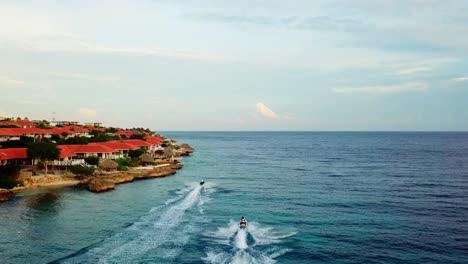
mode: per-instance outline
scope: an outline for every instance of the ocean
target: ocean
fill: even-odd
[[[184,168],[175,175],[166,178],[145,180],[119,185],[112,192],[94,193],[75,187],[28,191],[0,205],[0,263],[301,263],[468,263],[468,133],[420,132],[165,132],[165,136],[193,146],[196,150],[192,156],[183,158]],[[242,215],[249,221],[247,229],[239,231],[238,224]],[[203,179],[207,183],[202,187],[197,183]]]

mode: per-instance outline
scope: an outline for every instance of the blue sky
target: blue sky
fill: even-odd
[[[33,119],[51,119],[53,111],[59,120],[101,121],[110,126],[143,126],[158,130],[468,130],[468,1],[376,1],[372,0],[336,1],[177,1],[143,1],[1,1],[0,9],[0,116],[18,116]]]

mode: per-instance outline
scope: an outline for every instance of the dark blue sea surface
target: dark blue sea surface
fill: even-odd
[[[197,150],[193,155],[182,160],[185,167],[174,176],[119,185],[114,191],[95,194],[79,188],[52,189],[32,191],[0,205],[0,263],[292,263],[468,263],[468,133],[455,133],[317,132],[167,132],[166,136],[191,145]],[[239,230],[237,223],[242,215],[248,219],[247,230]],[[202,178],[207,182],[202,188],[198,183]]]

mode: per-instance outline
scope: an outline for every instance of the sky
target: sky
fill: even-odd
[[[134,127],[148,127],[157,131],[177,130],[266,131],[272,130],[291,131],[468,131],[468,1],[399,0],[281,1],[272,0],[200,1],[177,0],[137,1],[51,1],[5,0],[0,2],[0,116],[26,117],[30,119],[98,121],[107,126]]]

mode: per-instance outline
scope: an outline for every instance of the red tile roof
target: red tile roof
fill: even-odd
[[[8,126],[11,125],[19,127],[36,127],[36,124],[28,120],[18,120],[10,121],[2,120],[1,122],[0,120],[0,125],[4,125]]]
[[[123,150],[128,150],[137,149],[140,147],[135,145],[127,143],[123,141],[110,141],[108,142],[92,143],[89,145],[102,145],[111,148],[116,151]]]
[[[27,153],[27,149],[25,148],[9,148],[7,149],[0,149],[0,160],[22,159],[24,159],[28,158]]]
[[[130,137],[134,135],[138,135],[143,134],[139,131],[135,130],[121,130],[114,133],[114,135],[116,135]]]
[[[60,153],[60,158],[66,158],[76,156],[76,154],[72,153],[70,150],[65,147],[64,147],[61,145],[60,145],[57,147],[61,150]]]
[[[97,144],[90,144],[86,145],[62,145],[58,146],[73,153],[111,153],[115,152],[115,150],[106,146]]]
[[[17,121],[12,121],[23,127],[26,126],[32,127],[36,127],[36,124],[28,120],[15,120]]]
[[[23,134],[17,131],[14,131],[10,128],[0,128],[0,136],[19,136]]]
[[[138,147],[149,147],[153,145],[153,144],[150,143],[142,140],[136,139],[129,139],[125,140],[117,141],[118,142],[123,142],[129,144],[134,145]],[[112,142],[117,142],[115,141],[109,141]]]
[[[147,142],[148,142],[154,145],[159,145],[163,143],[165,141],[161,138],[156,136],[149,136],[145,138]]]

